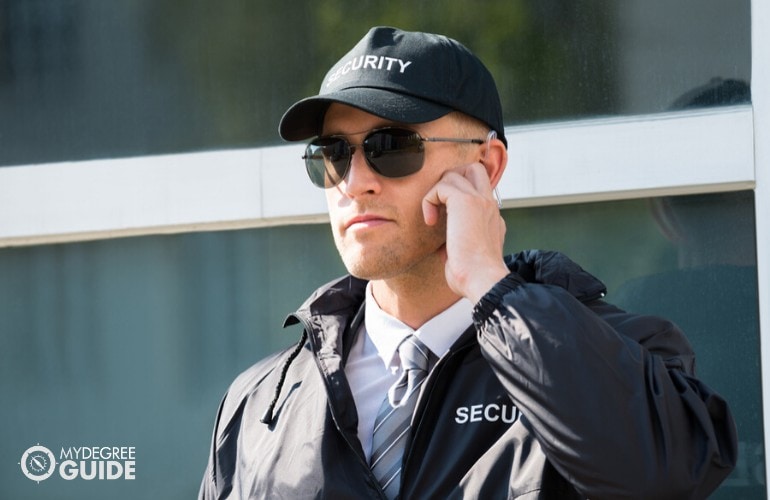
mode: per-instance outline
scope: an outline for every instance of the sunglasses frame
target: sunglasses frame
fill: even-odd
[[[370,155],[374,151],[366,151],[365,143],[375,134],[389,131],[408,132],[401,137],[405,138],[411,136],[422,144],[426,142],[447,142],[483,145],[487,140],[479,139],[440,137],[423,137],[417,132],[408,128],[395,126],[389,126],[370,130],[360,144],[351,144],[345,135],[338,135],[318,136],[308,143],[305,153],[302,157],[305,162],[306,169],[312,183],[317,186],[326,189],[338,186],[349,174],[353,156],[358,148],[362,149],[366,163],[375,173],[387,178],[405,177],[420,171],[424,163],[424,147],[415,152],[422,154],[419,167],[404,174],[389,175],[387,170],[375,164],[373,158],[381,156],[383,152],[392,153],[397,153],[401,150],[378,151],[376,155]],[[322,160],[324,164],[324,186],[320,185],[314,180],[318,177],[310,173],[318,168],[311,163],[319,160],[308,152],[311,147],[324,147],[316,144],[318,141],[335,139],[343,142],[347,147],[348,153],[344,170],[340,173],[335,166],[334,170],[338,177],[336,181],[332,179],[326,166],[327,162],[334,162],[325,158]],[[411,151],[401,151],[407,154]]]

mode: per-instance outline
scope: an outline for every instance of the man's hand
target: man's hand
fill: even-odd
[[[500,214],[486,170],[482,164],[475,163],[447,171],[441,179],[424,197],[422,205],[426,224],[434,225],[439,222],[441,207],[445,207],[447,222],[445,278],[453,291],[476,303],[501,279],[509,273],[504,263],[502,252],[505,234],[505,224]]]

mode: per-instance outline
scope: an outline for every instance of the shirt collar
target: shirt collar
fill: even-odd
[[[387,368],[394,363],[394,359],[398,346],[405,337],[411,334],[415,335],[435,354],[439,357],[443,356],[460,336],[472,323],[472,315],[473,305],[469,300],[462,298],[445,310],[432,318],[416,330],[413,329],[381,309],[373,297],[371,290],[371,282],[366,286],[365,323],[367,333]]]

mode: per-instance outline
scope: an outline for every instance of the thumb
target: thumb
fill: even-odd
[[[439,218],[439,207],[431,203],[424,199],[422,205],[423,210],[424,220],[427,225],[432,226],[438,222]]]

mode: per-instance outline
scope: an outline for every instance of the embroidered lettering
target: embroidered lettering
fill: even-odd
[[[458,407],[456,410],[455,422],[460,425],[485,421],[488,422],[494,422],[501,421],[507,424],[512,424],[520,418],[521,412],[512,404],[503,404],[492,403],[485,405],[481,404],[473,405],[469,407]]]
[[[366,55],[360,55],[349,60],[338,66],[336,70],[328,76],[325,86],[328,86],[342,76],[355,71],[364,70],[387,71],[397,71],[402,74],[405,73],[406,69],[412,64],[412,61],[406,61],[396,58],[386,56]]]

